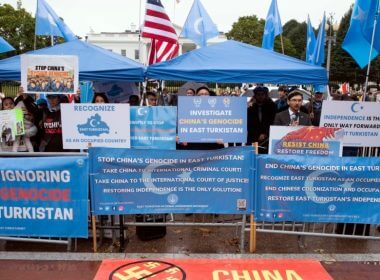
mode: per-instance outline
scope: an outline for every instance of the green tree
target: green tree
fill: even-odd
[[[265,20],[261,19],[254,15],[241,17],[234,23],[231,30],[226,34],[228,39],[231,39],[249,44],[256,46],[261,47],[262,43],[262,37],[264,29],[265,24]],[[297,51],[294,47],[291,41],[287,38],[283,36],[284,51],[286,55],[297,57]],[[280,36],[277,36],[275,40],[274,50],[280,53],[282,52]]]
[[[336,43],[334,47],[333,45],[331,56],[330,81],[346,82],[350,82],[351,85],[356,84],[363,84],[365,80],[367,68],[361,69],[353,59],[342,47],[343,42],[349,28],[352,11],[352,6],[347,13],[343,17],[340,22],[339,28],[336,35]],[[380,61],[379,57],[371,63],[370,81],[375,81],[379,86],[380,80]]]
[[[299,23],[299,22],[293,19],[293,20],[288,21],[283,27],[283,35],[284,37],[289,39],[291,42],[293,46],[297,53],[293,56],[300,59],[305,60],[306,42],[307,36],[306,31],[307,33],[307,26],[306,22]]]
[[[26,52],[34,49],[34,41],[35,25],[35,21],[31,14],[24,9],[14,9],[10,4],[0,5],[0,35],[14,47],[17,50],[15,51],[3,54],[0,54],[0,58],[3,58]],[[48,38],[37,36],[37,48],[45,47],[45,46],[49,45],[50,39]]]
[[[254,15],[252,16],[248,16],[240,17],[237,22],[233,23],[232,29],[226,34],[228,39],[231,39],[249,44],[256,46],[261,46],[262,40],[262,36],[264,28],[265,22],[263,19],[259,19]]]

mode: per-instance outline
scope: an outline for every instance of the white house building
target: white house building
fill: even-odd
[[[132,24],[130,30],[126,30],[125,32],[105,32],[95,33],[94,31],[90,31],[86,36],[86,41],[93,44],[121,55],[140,62],[146,65],[147,63],[150,46],[150,39],[142,37],[139,43],[139,30],[137,30],[136,25]],[[180,46],[179,55],[190,51],[196,48],[196,45],[190,40],[181,36],[179,39]],[[208,41],[208,45],[222,42],[227,40],[227,39],[224,33],[220,33],[218,37],[213,38]],[[174,24],[177,34],[180,34],[182,29],[180,26]]]

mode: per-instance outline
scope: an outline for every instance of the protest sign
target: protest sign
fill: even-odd
[[[91,191],[92,208],[95,215],[158,213],[223,213],[227,214],[244,213],[251,213],[253,196],[253,162],[254,154],[251,146],[210,151],[183,151],[155,150],[153,154],[150,150],[90,148],[91,168]]]
[[[25,92],[32,93],[68,94],[75,94],[79,85],[79,72],[78,56],[72,56],[42,55],[26,55],[21,55],[21,84]]]
[[[14,158],[10,160],[6,158],[0,159],[0,236],[27,236],[50,237],[88,237],[88,231],[87,221],[88,213],[88,158],[83,156],[65,157]]]
[[[25,134],[23,115],[22,109],[18,108],[11,110],[4,110],[0,111],[0,115],[1,135],[2,135],[1,140],[7,142],[14,141],[16,136]]]
[[[258,163],[258,185],[257,189],[258,203],[256,216],[258,220],[271,221],[327,222],[340,223],[355,223],[380,224],[380,176],[380,158],[342,157],[323,157],[287,156],[259,156]]]
[[[130,148],[130,113],[128,104],[122,104],[99,103],[95,104],[61,104],[62,120],[63,149],[86,149],[90,146],[95,147],[111,147]]]
[[[247,107],[246,98],[240,97],[226,97],[204,96],[197,96],[193,97],[187,96],[180,96],[178,103],[178,135],[181,142],[190,142],[188,143],[199,142],[201,143],[222,141],[226,143],[230,142],[235,143],[245,143],[247,139]]]
[[[380,103],[371,102],[329,101],[324,101],[323,104],[320,125],[320,127],[335,128],[343,128],[345,132],[344,134],[343,143],[344,146],[359,147],[378,147],[380,142]]]
[[[342,142],[344,133],[343,129],[335,128],[306,127],[292,126],[270,126],[269,154],[286,155],[295,155],[318,156],[341,156],[343,147]]]
[[[332,278],[318,261],[312,260],[305,260],[269,259],[265,260],[259,259],[242,260],[230,259],[221,260],[203,259],[162,259],[158,260],[146,259],[115,259],[102,261],[94,280],[115,279],[150,279],[183,280],[187,279],[208,280],[223,280],[232,279],[236,280],[240,279],[251,280],[300,280],[304,279],[313,280],[332,280]]]
[[[176,150],[176,131],[177,107],[162,106],[144,107],[130,107],[131,117],[131,147],[139,149],[167,149]]]

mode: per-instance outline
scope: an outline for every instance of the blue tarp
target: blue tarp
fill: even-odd
[[[28,52],[27,54],[36,55],[76,55],[79,59],[79,80],[102,81],[113,81],[118,80],[139,82],[144,80],[145,70],[145,66],[132,60],[107,50],[79,40],[75,40],[50,47]],[[0,80],[21,80],[20,63],[20,56],[14,56],[0,61]]]
[[[325,68],[312,65],[300,60],[268,50],[246,44],[230,40],[207,47],[194,50],[169,61],[156,64],[149,66],[146,74],[150,78],[165,80],[174,80],[208,82],[247,82],[281,84],[327,84],[327,73]]]

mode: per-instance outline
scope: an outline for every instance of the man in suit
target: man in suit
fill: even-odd
[[[300,111],[302,104],[303,100],[303,96],[300,91],[294,90],[288,94],[287,101],[289,106],[288,110],[283,111],[276,114],[275,119],[273,125],[278,126],[311,126],[312,124],[308,114],[304,113]]]

